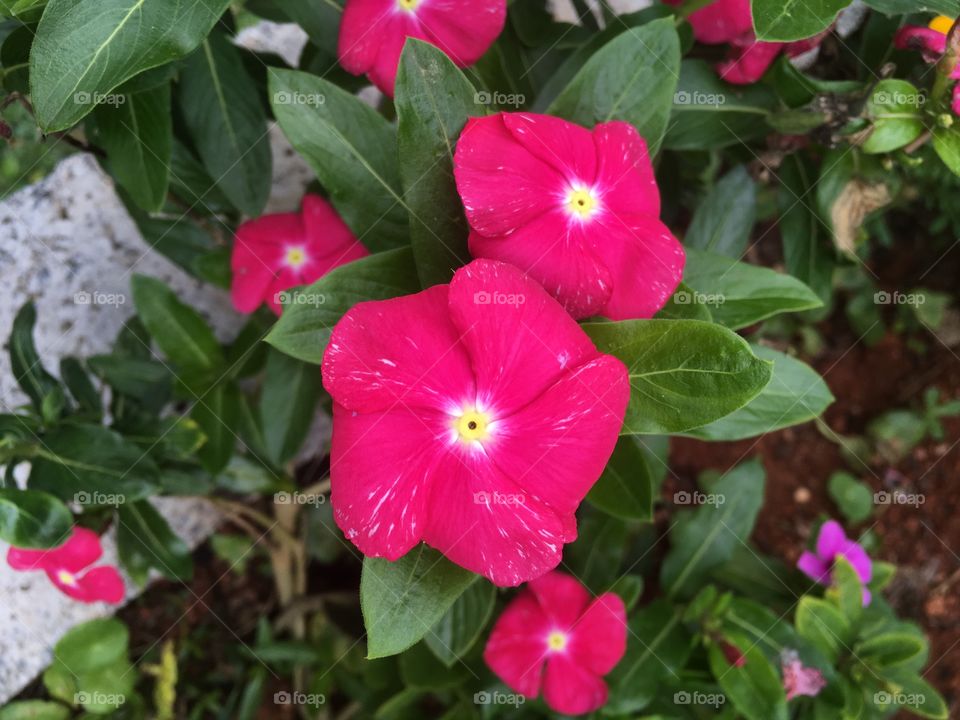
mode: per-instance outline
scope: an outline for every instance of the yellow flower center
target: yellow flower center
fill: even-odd
[[[593,211],[596,205],[596,199],[587,189],[580,189],[572,190],[567,197],[567,209],[571,212],[583,218],[587,218]]]
[[[932,20],[929,24],[929,28],[944,35],[948,35],[954,24],[954,19],[943,15],[940,15]]]
[[[549,650],[556,652],[564,650],[569,639],[565,633],[558,631],[552,631],[548,637],[547,642]]]
[[[71,573],[65,570],[57,570],[57,577],[60,582],[66,585],[71,585],[71,586],[76,584],[76,577]]]
[[[287,265],[293,268],[298,268],[306,262],[307,258],[305,251],[301,248],[297,247],[293,247],[286,250],[285,261]]]
[[[406,11],[413,11],[418,5],[420,0],[397,0],[397,3],[400,8]]]
[[[456,421],[456,429],[459,435],[459,439],[464,442],[484,441],[489,435],[488,425],[489,419],[485,413],[473,409],[464,412]]]

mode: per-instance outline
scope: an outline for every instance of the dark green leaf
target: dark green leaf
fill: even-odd
[[[98,418],[102,413],[102,401],[99,393],[91,380],[83,363],[75,357],[65,357],[61,359],[60,368],[61,379],[82,411]]]
[[[884,13],[892,15],[932,12],[953,17],[960,15],[960,2],[956,0],[865,0],[865,4],[869,7]]]
[[[960,127],[955,125],[948,128],[935,127],[933,133],[933,146],[936,152],[947,167],[956,175],[960,175]]]
[[[588,495],[589,502],[609,514],[619,518],[640,520],[648,522],[652,520],[655,489],[654,479],[647,464],[647,452],[637,438],[632,436],[624,436],[619,439],[615,449],[603,473]]]
[[[787,720],[788,716],[785,694],[779,675],[770,662],[759,648],[755,646],[740,649],[745,659],[742,667],[730,666],[721,649],[715,644],[711,644],[709,651],[709,663],[712,672],[726,696],[737,710],[738,714],[749,720]]]
[[[73,524],[73,518],[71,512],[59,499],[49,494],[32,490],[21,490],[13,488],[0,488],[0,540],[19,548],[49,548],[62,544],[68,537]]]
[[[788,272],[812,289],[823,303],[827,303],[832,293],[832,281],[835,263],[835,251],[823,240],[820,221],[814,209],[815,198],[813,194],[811,173],[797,155],[786,158],[780,172],[781,190],[778,194],[779,220],[785,265]]]
[[[460,595],[439,621],[424,638],[426,644],[436,657],[448,667],[452,667],[469,652],[480,636],[492,614],[496,598],[496,588],[489,582],[481,579],[471,585]]]
[[[193,564],[189,549],[186,545],[171,529],[166,521],[148,501],[144,500],[139,502],[123,504],[118,507],[117,514],[118,521],[117,536],[118,551],[124,568],[139,586],[145,583],[150,569],[156,569],[167,579],[185,581],[193,574]]]
[[[687,285],[681,282],[665,304],[655,316],[658,319],[693,320],[712,321],[712,316],[707,303],[714,303],[720,298],[707,296],[694,290]]]
[[[725,255],[737,259],[743,254],[755,221],[756,185],[742,164],[736,167],[719,180],[698,206],[683,241],[686,246]]]
[[[36,320],[36,311],[32,303],[28,303],[20,308],[14,320],[8,345],[13,375],[24,392],[31,400],[36,410],[42,411],[44,399],[59,388],[57,381],[44,369],[34,343],[33,331]]]
[[[805,39],[813,36],[828,28],[835,20],[839,12],[849,4],[847,0],[751,0],[754,26],[758,40],[773,42],[786,42]]]
[[[795,620],[798,633],[815,646],[832,662],[836,661],[842,651],[847,650],[851,631],[850,625],[839,610],[827,601],[805,595],[799,601]]]
[[[321,379],[319,369],[314,365],[296,359],[272,348],[268,356],[260,403],[260,413],[266,449],[272,462],[279,466],[294,456],[299,449],[310,428],[321,389]]]
[[[213,475],[222,471],[230,460],[238,439],[237,429],[240,419],[240,410],[241,394],[234,382],[222,382],[198,399],[191,411],[191,416],[203,432],[207,439],[198,454],[205,469]]]

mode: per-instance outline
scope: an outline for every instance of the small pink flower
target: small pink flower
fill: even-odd
[[[597,125],[593,131],[555,117],[526,113],[502,113],[468,120],[456,148],[453,170],[471,229],[468,245],[473,256],[500,260],[518,266],[543,285],[577,319],[599,314],[614,320],[650,317],[664,305],[681,280],[685,257],[683,248],[659,219],[660,199],[645,141],[628,122],[610,122]]]
[[[609,691],[602,677],[610,672],[624,655],[626,644],[626,614],[623,601],[615,593],[605,593],[592,601],[587,590],[573,577],[557,572],[551,572],[529,583],[506,608],[496,622],[484,650],[484,660],[494,673],[513,690],[529,698],[537,698],[542,688],[546,703],[552,710],[569,716],[592,712],[605,704]]]
[[[505,587],[538,577],[560,563],[563,544],[576,539],[576,509],[601,473],[615,446],[630,392],[627,370],[617,358],[599,353],[583,330],[538,284],[510,265],[479,259],[458,270],[449,285],[437,285],[415,295],[355,305],[335,326],[322,363],[323,384],[334,400],[331,458],[332,503],[337,524],[364,555],[397,559],[423,540],[454,562]]]
[[[456,65],[464,67],[474,64],[487,50],[504,28],[507,0],[347,0],[340,27],[338,53],[341,66],[354,75],[366,74],[381,91],[392,97],[400,57],[407,36],[431,43],[447,54]]]
[[[937,63],[946,50],[948,36],[954,24],[954,20],[946,16],[938,16],[925,27],[921,26],[905,26],[899,29],[894,40],[895,48],[903,50],[915,50],[921,52],[926,63],[931,64]],[[960,83],[954,85],[952,92],[951,109],[955,115],[960,115]],[[960,80],[960,62],[957,62],[949,76],[952,80]]]
[[[244,223],[237,229],[231,260],[233,305],[239,312],[251,313],[265,301],[277,315],[281,312],[280,294],[294,287],[312,283],[336,267],[369,254],[332,207],[320,196],[308,195],[304,197],[302,212],[266,215]]]
[[[847,538],[841,526],[836,521],[830,520],[821,527],[816,546],[816,554],[808,551],[803,552],[798,561],[797,566],[802,572],[820,584],[832,585],[832,568],[838,557],[844,557],[851,565],[865,587],[872,578],[872,563],[867,553],[861,545]],[[872,595],[864,586],[863,591],[863,605],[869,605]]]
[[[117,569],[111,566],[90,567],[103,555],[99,536],[91,530],[78,526],[73,529],[69,539],[62,546],[49,550],[33,550],[10,547],[7,556],[7,563],[13,570],[20,571],[44,570],[52,583],[65,594],[76,600],[87,603],[102,601],[113,604],[121,603],[125,595],[124,583]]]
[[[827,684],[826,680],[818,669],[811,667],[804,667],[797,652],[793,650],[785,650],[781,656],[783,679],[783,686],[786,692],[787,701],[799,696],[805,696],[816,697]]]

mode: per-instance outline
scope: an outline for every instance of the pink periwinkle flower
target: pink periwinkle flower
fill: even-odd
[[[783,686],[786,692],[786,697],[788,701],[800,696],[816,697],[822,689],[826,687],[827,681],[818,669],[804,666],[795,650],[787,649],[781,655],[781,666],[783,678]]]
[[[616,444],[630,392],[627,370],[618,359],[600,353],[577,323],[537,283],[510,265],[479,259],[458,270],[449,285],[437,285],[415,295],[357,304],[335,326],[322,363],[323,384],[334,400],[331,457],[332,503],[337,524],[364,555],[397,559],[423,540],[454,562],[505,587],[544,575],[560,562],[563,544],[576,539],[576,509],[601,473]]]
[[[868,584],[872,576],[872,562],[864,548],[856,542],[847,538],[840,524],[830,519],[821,528],[817,540],[815,553],[808,551],[803,552],[798,561],[797,566],[802,572],[818,583],[825,585],[832,585],[832,568],[838,557],[845,558],[852,566],[864,586]],[[863,587],[863,605],[868,605],[871,600],[871,592]]]
[[[727,60],[718,64],[717,70],[722,79],[735,84],[752,84],[759,80],[782,51],[789,57],[797,57],[819,46],[825,36],[825,32],[811,38],[788,43],[758,41],[753,28],[750,0],[716,0],[708,5],[692,13],[688,19],[693,28],[695,39],[701,43],[711,45],[726,44],[730,46]],[[684,0],[665,0],[668,4],[679,5]]]
[[[425,41],[441,49],[458,66],[465,67],[476,63],[502,31],[506,17],[506,0],[347,0],[341,21],[338,45],[338,55],[341,65],[353,75],[366,74],[372,83],[389,96],[393,96],[395,79],[401,54],[406,38],[410,37]]]
[[[519,267],[543,285],[576,318],[601,315],[614,320],[650,317],[664,305],[681,280],[685,257],[682,246],[659,219],[660,199],[645,141],[628,122],[599,123],[592,131],[553,116],[525,113],[502,113],[468,120],[456,148],[454,163],[455,180],[470,224],[469,247],[472,256],[504,261]]]
[[[77,526],[63,545],[49,550],[35,550],[10,547],[7,556],[7,563],[15,571],[45,571],[52,583],[66,595],[81,602],[90,603],[101,601],[113,604],[121,603],[125,595],[124,583],[117,569],[110,565],[90,568],[103,555],[99,536],[91,530]]]
[[[897,49],[906,50],[915,50],[921,52],[925,61],[929,64],[937,63],[946,50],[948,36],[954,24],[954,20],[946,16],[938,16],[931,21],[928,26],[904,26],[899,29],[894,39],[894,44]],[[955,84],[952,93],[951,109],[955,114],[960,115],[960,84]],[[954,80],[960,80],[960,62],[957,62],[950,74],[950,78]]]
[[[567,715],[577,715],[592,712],[606,703],[609,691],[602,677],[610,672],[624,655],[626,646],[626,614],[623,601],[615,593],[606,593],[591,601],[590,593],[573,577],[557,572],[551,572],[529,583],[506,608],[496,621],[484,651],[484,660],[494,673],[513,690],[529,698],[536,698],[542,690],[547,705],[554,711]]]
[[[265,301],[276,314],[281,314],[285,291],[298,286],[312,283],[334,268],[369,254],[328,202],[318,195],[308,195],[303,198],[302,212],[265,215],[244,223],[237,229],[231,258],[232,280],[231,294],[234,306],[239,312],[251,313]]]

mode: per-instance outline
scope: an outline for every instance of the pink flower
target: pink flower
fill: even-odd
[[[99,536],[91,530],[78,526],[73,529],[69,539],[62,546],[49,550],[30,550],[11,547],[7,555],[7,563],[13,570],[20,571],[44,570],[52,583],[65,594],[76,600],[87,603],[102,601],[113,604],[121,603],[125,595],[124,583],[117,569],[111,565],[87,569],[103,555]]]
[[[335,401],[331,459],[332,503],[337,524],[364,554],[396,560],[422,540],[460,565],[506,587],[537,577],[559,564],[563,545],[576,538],[575,510],[602,471],[617,441],[630,391],[626,368],[617,358],[599,353],[586,334],[538,284],[510,265],[480,259],[458,270],[449,285],[437,285],[415,295],[357,304],[335,326],[321,366],[324,385]]]
[[[841,526],[835,521],[831,520],[822,525],[817,541],[815,554],[806,550],[799,559],[797,566],[802,572],[820,584],[828,585],[832,584],[832,568],[838,557],[843,557],[850,563],[863,584],[868,584],[872,576],[872,562],[862,546],[847,538]],[[864,586],[863,593],[863,605],[869,605],[871,598],[870,592]]]
[[[551,572],[529,583],[506,608],[495,624],[484,651],[484,660],[494,673],[514,691],[530,698],[538,697],[542,687],[546,703],[554,711],[567,715],[590,713],[605,704],[609,692],[603,676],[611,671],[624,655],[626,644],[626,614],[623,601],[614,593],[605,593],[592,601],[587,590],[573,577],[557,572]]]
[[[749,0],[716,0],[705,7],[692,13],[688,19],[693,28],[695,37],[698,42],[709,45],[730,44],[728,59],[718,64],[717,69],[722,79],[735,84],[751,84],[759,80],[782,51],[790,57],[796,57],[818,47],[827,33],[822,33],[812,38],[789,43],[764,42],[756,40]],[[684,0],[665,0],[668,4],[679,5]]]
[[[612,319],[647,318],[661,308],[680,282],[685,259],[682,246],[659,220],[660,199],[645,141],[628,122],[599,123],[592,131],[554,117],[527,113],[502,113],[469,120],[457,144],[454,163],[456,181],[471,229],[468,245],[473,256],[502,260],[521,268],[553,294],[576,319],[599,314]]]
[[[785,650],[781,656],[783,679],[783,685],[786,692],[787,701],[799,696],[806,696],[815,697],[828,683],[817,668],[803,666],[796,651],[792,650]]]
[[[311,283],[336,267],[369,254],[332,207],[320,196],[308,195],[304,197],[302,212],[266,215],[244,223],[237,229],[231,260],[233,305],[239,312],[251,313],[265,301],[276,314],[281,314],[281,293],[294,287]]]
[[[927,27],[919,26],[905,26],[899,29],[894,39],[894,44],[897,49],[906,50],[915,50],[921,52],[925,62],[932,64],[937,63],[946,51],[948,36],[954,24],[954,20],[946,16],[938,16],[931,21]],[[952,93],[951,108],[955,115],[960,115],[960,84],[955,84]],[[960,62],[957,62],[948,76],[954,80],[960,79]]]
[[[507,0],[347,0],[340,27],[338,53],[341,66],[354,75],[366,74],[381,91],[392,97],[399,60],[406,38],[410,37],[425,41],[441,49],[457,66],[464,67],[474,64],[487,50],[504,28]]]

